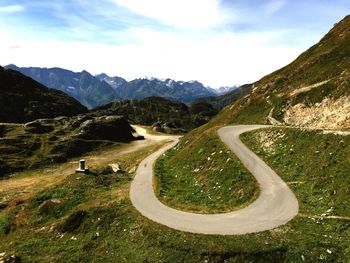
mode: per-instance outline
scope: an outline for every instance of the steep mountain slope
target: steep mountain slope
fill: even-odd
[[[269,124],[274,118],[278,121],[293,125],[299,125],[303,127],[349,129],[350,123],[350,21],[350,15],[340,22],[317,44],[302,54],[293,62],[289,65],[263,78],[255,83],[252,92],[227,106],[208,123],[188,133],[182,140],[183,149],[173,156],[178,160],[186,153],[197,147],[199,137],[203,141],[209,141],[209,134],[214,132],[220,127],[230,124]],[[183,147],[185,141],[189,142]]]
[[[254,84],[254,88],[252,93],[231,107],[226,108],[222,114],[229,122],[262,123],[267,123],[271,117],[287,124],[308,127],[346,129],[350,129],[350,16],[346,16],[341,22],[337,23],[334,27],[321,41],[299,56],[294,62],[283,68],[265,77]]]
[[[5,68],[0,67],[0,122],[14,122],[18,123],[25,122],[40,118],[50,118],[58,116],[71,116],[86,112],[88,110],[79,103],[79,102],[60,91],[49,89],[33,80],[16,71],[3,69]]]
[[[21,68],[14,65],[9,65],[4,68],[6,68],[18,71],[27,76],[30,77],[48,87],[60,90],[72,97],[76,99],[89,108],[91,108],[111,102],[120,98],[112,87],[105,82],[98,79],[86,71],[84,71],[77,73],[67,70],[59,68],[36,68],[38,67]]]
[[[149,97],[142,100],[131,100],[116,102],[93,109],[91,114],[96,116],[113,115],[121,115],[128,119],[132,123],[153,126],[157,131],[170,132],[187,131],[199,126],[209,121],[212,116],[218,113],[210,104],[203,102],[194,103],[188,106],[182,103],[159,97]]]

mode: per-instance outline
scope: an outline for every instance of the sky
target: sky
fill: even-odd
[[[60,67],[75,71],[86,70],[93,74],[106,73],[111,76],[118,76],[130,79],[146,77],[167,78],[186,81],[197,80],[210,87],[230,86],[251,83],[291,62],[306,49],[315,44],[339,21],[350,12],[350,0],[163,0],[0,0],[0,65],[15,64],[19,66]]]

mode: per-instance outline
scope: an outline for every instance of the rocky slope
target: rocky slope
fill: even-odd
[[[273,119],[286,124],[296,126],[319,128],[350,129],[350,123],[350,16],[347,16],[340,22],[336,24],[332,30],[321,39],[321,41],[302,54],[293,62],[287,66],[267,76],[255,83],[252,93],[237,103],[225,109],[223,116],[225,115],[229,122],[267,123]]]
[[[82,114],[75,117],[59,117],[52,119],[40,119],[20,125],[8,124],[0,124],[0,178],[17,171],[39,167],[43,165],[61,162],[66,162],[69,158],[78,157],[90,151],[96,150],[102,147],[111,145],[121,142],[129,142],[136,139],[133,135],[134,131],[125,118],[118,116],[106,116],[94,117]]]
[[[59,91],[48,88],[27,77],[16,71],[4,69],[5,68],[0,67],[0,118],[0,122],[13,122],[18,123],[31,121],[40,118],[51,118],[59,116],[72,116],[81,113],[87,112],[87,109],[74,99]]]

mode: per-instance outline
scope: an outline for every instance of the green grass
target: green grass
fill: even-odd
[[[289,183],[299,200],[301,214],[287,224],[276,229],[255,234],[231,236],[198,235],[173,230],[148,220],[133,208],[128,195],[130,184],[133,174],[111,174],[103,168],[97,170],[91,175],[72,175],[61,184],[39,193],[29,201],[19,204],[10,211],[6,210],[5,221],[12,223],[8,234],[0,233],[0,253],[5,252],[6,256],[14,254],[21,258],[23,262],[240,262],[342,262],[346,263],[350,261],[350,224],[348,220],[330,219],[320,216],[333,206],[332,215],[349,216],[349,202],[347,189],[349,189],[348,170],[349,166],[349,138],[330,135],[322,135],[316,132],[304,132],[283,129],[284,137],[277,139],[271,150],[265,151],[260,147],[255,138],[260,131],[245,135],[244,140],[272,166],[285,181]],[[39,213],[43,203],[49,198],[57,198],[65,201],[54,207],[51,214],[43,215]],[[137,164],[148,151],[123,157],[116,162],[124,162],[127,168]],[[80,212],[84,212],[79,224],[64,233],[60,233],[65,225],[73,221],[75,215]],[[325,172],[321,173],[322,165],[331,155],[337,162],[329,161]],[[181,150],[196,144],[194,140],[180,146]],[[320,149],[324,149],[321,154],[315,155],[310,154]],[[0,226],[3,221],[4,211],[0,217]],[[60,205],[67,205],[67,209],[61,209]],[[333,195],[334,190],[338,191]]]
[[[297,193],[297,197],[300,203],[300,212],[314,215],[321,214],[332,207],[334,208],[333,214],[341,216],[350,216],[350,203],[347,197],[350,195],[350,161],[349,157],[350,147],[350,136],[326,135],[319,131],[302,131],[295,129],[268,129],[254,132],[250,134],[244,134],[242,137],[247,145],[255,151],[286,181],[291,183],[291,188]],[[260,136],[273,142],[271,149],[261,148],[256,140]]]
[[[41,168],[55,164],[63,163],[67,162],[73,158],[80,157],[88,153],[92,153],[100,149],[106,150],[110,147],[117,146],[129,141],[131,138],[131,129],[126,121],[120,119],[109,126],[102,120],[94,119],[95,124],[94,128],[90,128],[83,132],[82,126],[85,118],[92,118],[88,116],[78,116],[61,120],[54,119],[37,121],[36,128],[31,126],[34,124],[17,125],[0,124],[0,180],[5,178],[12,177],[21,172]],[[104,126],[104,132],[97,131]],[[116,129],[112,131],[107,129]]]
[[[235,111],[234,115],[229,116],[229,123],[232,124],[267,124],[268,122],[267,117],[272,107],[272,106],[267,103],[266,100],[261,100],[254,98],[252,99],[254,100],[247,104],[243,104],[242,108],[241,108],[237,105],[233,110]]]
[[[151,126],[155,124],[158,131],[165,132],[171,134],[181,134],[197,127],[209,121],[209,119],[217,113],[215,109],[206,103],[200,102],[195,103],[188,106],[182,103],[158,97],[149,97],[141,100],[130,100],[115,102],[95,108],[91,113],[97,116],[112,115],[122,115],[132,123],[135,124]]]
[[[25,262],[151,262],[222,262],[227,259],[233,262],[251,262],[256,259],[260,262],[281,262],[286,253],[286,247],[279,239],[273,240],[272,236],[266,240],[265,235],[254,235],[230,237],[216,236],[204,236],[179,232],[157,224],[143,217],[132,207],[128,195],[130,176],[123,174],[108,174],[101,169],[92,175],[83,176],[79,179],[80,175],[73,175],[60,185],[49,189],[40,193],[27,203],[21,204],[12,211],[10,216],[5,220],[15,225],[9,232],[0,234],[0,252],[5,252],[7,256],[14,254]],[[63,198],[71,204],[68,209],[61,209],[59,205],[53,209],[61,212],[50,215],[39,214],[41,205],[48,198]],[[80,218],[79,224],[74,224],[74,228],[65,228],[65,226],[73,224],[74,215],[84,211],[84,216]],[[61,233],[61,229],[68,229],[65,233]],[[120,191],[125,193],[120,195]],[[67,193],[66,188],[70,189]]]
[[[0,215],[0,235],[3,235],[8,234],[11,230],[12,223],[11,222],[11,218],[10,220],[11,215],[7,213],[5,214]]]
[[[156,163],[155,190],[159,199],[164,203],[172,207],[188,211],[192,211],[202,213],[211,213],[226,212],[238,209],[252,202],[259,194],[257,183],[253,177],[242,165],[239,160],[220,140],[215,129],[209,133],[204,135],[199,139],[186,137],[178,146],[172,149],[162,156]]]

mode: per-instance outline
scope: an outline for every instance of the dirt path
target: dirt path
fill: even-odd
[[[181,211],[168,207],[159,201],[154,193],[153,184],[153,169],[154,163],[160,155],[177,144],[178,139],[173,137],[173,143],[169,144],[146,158],[138,167],[135,178],[131,185],[130,194],[131,200],[136,209],[149,219],[174,229],[188,232],[204,234],[234,235],[251,233],[263,231],[275,228],[286,223],[298,214],[298,202],[292,191],[288,188],[287,184],[280,179],[278,175],[240,141],[239,136],[242,133],[270,126],[252,125],[243,125],[239,126],[230,126],[219,129],[218,133],[221,139],[237,156],[258,181],[261,189],[260,196],[250,205],[240,210],[229,213],[204,215]]]

